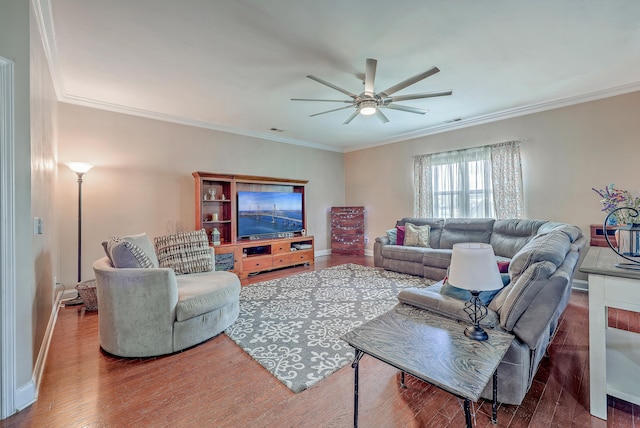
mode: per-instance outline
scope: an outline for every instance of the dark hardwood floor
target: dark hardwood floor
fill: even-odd
[[[183,352],[158,358],[140,359],[123,359],[102,353],[98,343],[98,316],[96,312],[85,312],[76,308],[60,308],[37,403],[0,423],[4,427],[169,427],[352,427],[353,409],[353,369],[348,365],[307,390],[295,395],[253,360],[224,334]],[[537,373],[534,383],[521,406],[500,405],[498,427],[640,427],[640,406],[609,398],[608,422],[589,416],[588,299],[586,293],[574,291],[555,338]],[[408,389],[399,388],[399,372],[387,365],[366,356],[360,362],[360,427],[463,427],[464,421],[461,400],[407,375]],[[334,256],[317,258],[315,267],[299,267],[261,274],[244,281],[244,285],[301,272],[346,263],[372,264],[372,259],[363,257]],[[610,310],[610,324],[636,330],[640,329],[640,317],[636,314]],[[488,414],[489,403],[476,403],[476,427],[492,427]]]

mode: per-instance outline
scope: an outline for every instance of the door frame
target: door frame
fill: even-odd
[[[4,419],[15,413],[16,369],[16,342],[15,315],[16,305],[15,301],[16,287],[15,220],[15,147],[14,124],[14,63],[0,56],[0,297],[0,321],[1,325],[0,336],[0,419]]]

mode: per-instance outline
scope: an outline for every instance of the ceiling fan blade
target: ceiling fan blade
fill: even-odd
[[[347,125],[348,124],[359,114],[359,110],[356,109],[346,120],[343,124],[343,125]]]
[[[385,108],[387,108],[401,111],[414,113],[419,114],[424,114],[428,112],[428,110],[425,110],[413,107],[399,105],[393,104],[389,104],[391,105],[386,105]]]
[[[346,103],[353,104],[353,100],[338,100],[320,99],[316,99],[296,98],[291,98],[291,101],[312,101],[327,102],[331,102]]]
[[[313,117],[324,114],[341,110],[353,107],[351,106],[344,106],[346,107],[342,107],[326,111],[310,115],[310,117]]]
[[[375,114],[378,119],[384,124],[389,122],[389,120],[382,112],[379,108],[377,109]]]
[[[440,71],[437,67],[432,67],[432,68],[424,72],[407,79],[379,93],[383,98],[388,97],[394,93],[418,82]]]
[[[385,104],[392,102],[411,100],[428,98],[452,95],[452,90],[443,91],[423,93],[402,95],[398,96],[390,97],[383,100]]]
[[[349,96],[354,99],[356,99],[357,95],[345,89],[341,88],[326,81],[317,77],[312,75],[308,75],[307,77],[315,81],[345,94]]]
[[[369,57],[366,61],[365,77],[364,82],[364,92],[366,95],[373,96],[374,94],[374,84],[377,64],[377,60],[370,58]]]

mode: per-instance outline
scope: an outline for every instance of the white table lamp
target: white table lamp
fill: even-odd
[[[487,314],[487,309],[478,296],[483,291],[501,289],[503,285],[492,246],[484,243],[459,243],[453,245],[453,249],[449,271],[448,282],[453,286],[471,291],[472,298],[465,305],[465,311],[469,316],[473,325],[465,329],[465,336],[475,340],[486,340],[489,336],[480,326],[480,322]]]

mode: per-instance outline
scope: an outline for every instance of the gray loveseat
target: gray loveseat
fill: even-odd
[[[374,265],[386,269],[436,279],[444,278],[450,261],[453,243],[462,242],[482,242],[491,244],[498,260],[509,261],[508,273],[511,281],[488,304],[488,315],[482,322],[485,327],[511,332],[515,337],[510,348],[498,367],[498,401],[508,404],[520,404],[531,384],[540,362],[557,329],[559,317],[567,306],[571,291],[571,283],[582,251],[587,244],[587,240],[577,226],[546,221],[510,219],[503,220],[485,219],[429,219],[403,218],[398,224],[430,225],[430,247],[412,247],[391,244],[388,236],[377,238],[374,247]],[[464,301],[441,292],[443,285],[442,281],[429,287],[405,289],[397,296],[401,302],[432,311],[441,315],[468,322],[468,316],[464,311]],[[492,381],[481,395],[489,400],[492,396]]]

